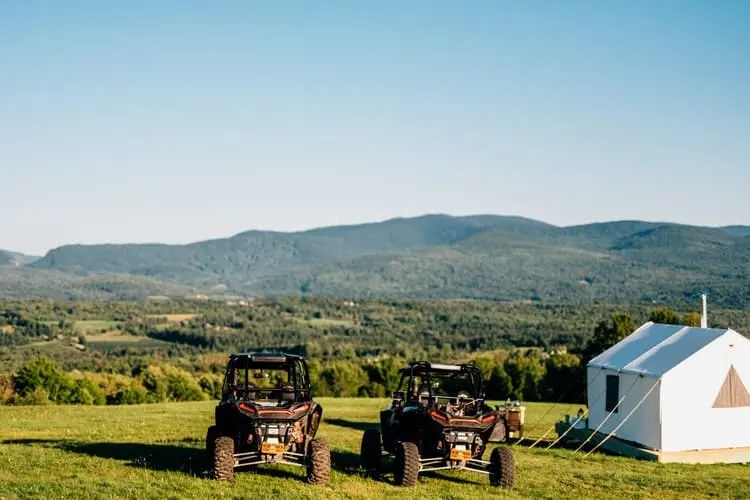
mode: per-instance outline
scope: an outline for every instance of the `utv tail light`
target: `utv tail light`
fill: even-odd
[[[253,407],[244,403],[241,403],[238,405],[240,410],[250,413],[254,413],[253,414],[257,413],[256,409]]]
[[[497,417],[493,414],[490,414],[490,415],[483,417],[481,420],[482,423],[486,423],[494,421],[496,418]]]
[[[448,420],[449,419],[445,416],[434,410],[430,411],[430,413],[432,417],[444,422],[447,422]]]

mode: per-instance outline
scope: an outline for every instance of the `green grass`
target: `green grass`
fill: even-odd
[[[103,320],[79,320],[74,323],[73,329],[76,334],[93,334],[112,329],[116,326],[117,323],[113,321]]]
[[[136,345],[141,348],[148,347],[168,347],[170,343],[160,340],[144,336],[138,336],[118,331],[110,331],[102,334],[92,335],[85,337],[90,348],[102,350],[112,349],[120,347],[128,347]]]
[[[110,331],[105,333],[96,335],[90,335],[86,337],[87,342],[92,345],[105,344],[126,344],[128,345],[136,343],[148,342],[154,340],[144,336],[138,336],[120,332],[121,331]]]
[[[173,313],[171,314],[147,314],[146,317],[149,318],[166,318],[168,324],[177,323],[184,321],[188,321],[198,316],[198,313]]]
[[[134,340],[126,339],[121,341],[116,339],[110,340],[104,340],[92,343],[89,343],[89,350],[106,351],[117,350],[123,348],[131,347],[146,348],[155,348],[168,347],[168,343],[153,339],[146,338],[142,340]]]
[[[358,468],[358,453],[362,429],[375,422],[377,413],[387,402],[381,399],[321,399],[325,420],[319,434],[329,439],[333,454],[333,468],[330,485],[313,486],[304,483],[304,469],[287,466],[272,466],[236,473],[234,484],[218,483],[207,478],[207,462],[203,453],[206,428],[212,423],[214,402],[111,407],[0,407],[0,498],[54,497],[59,498],[271,498],[276,499],[415,498],[466,499],[489,498],[699,498],[704,497],[737,498],[748,495],[748,465],[701,466],[654,463],[596,454],[586,458],[567,450],[546,451],[540,448],[515,447],[518,473],[518,486],[511,491],[489,487],[486,476],[472,473],[437,473],[421,477],[415,489],[405,490],[390,484],[392,477],[389,473],[381,480],[368,479]],[[548,413],[543,422],[529,432],[534,436],[542,432],[565,412],[576,411],[571,405],[561,405],[548,412],[550,405],[529,404],[526,423],[530,428],[543,414]]]

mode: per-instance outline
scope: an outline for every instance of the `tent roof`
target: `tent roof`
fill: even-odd
[[[647,322],[630,335],[591,360],[587,366],[605,368],[650,376],[658,377],[664,374],[715,340],[733,330],[691,327],[676,325],[659,324],[651,322]]]

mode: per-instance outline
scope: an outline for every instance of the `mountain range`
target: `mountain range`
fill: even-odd
[[[296,232],[247,231],[228,238],[203,241],[185,245],[142,244],[65,245],[52,250],[39,259],[5,251],[0,252],[0,297],[34,296],[64,298],[140,298],[147,295],[220,294],[255,296],[314,294],[348,297],[471,298],[492,300],[539,301],[667,302],[694,301],[698,292],[709,292],[712,302],[740,308],[750,303],[750,290],[745,284],[750,271],[750,226],[707,227],[643,221],[620,221],[561,227],[522,217],[489,215],[455,216],[437,214],[356,225],[326,227]]]
[[[9,266],[20,267],[39,259],[41,257],[23,254],[18,252],[14,252],[0,249],[0,266]]]

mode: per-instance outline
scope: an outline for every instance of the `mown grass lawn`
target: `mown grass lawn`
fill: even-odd
[[[208,462],[203,454],[206,428],[212,423],[214,402],[184,403],[107,407],[46,406],[42,407],[0,407],[0,498],[261,498],[265,499],[424,498],[456,499],[507,498],[743,498],[750,497],[750,465],[695,465],[659,464],[597,454],[584,459],[571,451],[515,446],[518,475],[518,486],[512,490],[491,488],[485,475],[465,473],[435,473],[421,477],[413,491],[391,485],[390,473],[380,480],[368,478],[358,467],[358,453],[362,429],[376,421],[377,413],[388,401],[380,399],[338,399],[320,398],[326,419],[319,433],[330,440],[333,456],[333,469],[329,485],[314,486],[304,483],[304,469],[288,466],[274,466],[237,472],[233,484],[219,483],[207,478]],[[575,413],[575,407],[562,405],[549,411],[550,405],[530,403],[526,420],[531,427],[545,414],[544,420],[529,433],[537,437],[565,412]]]

